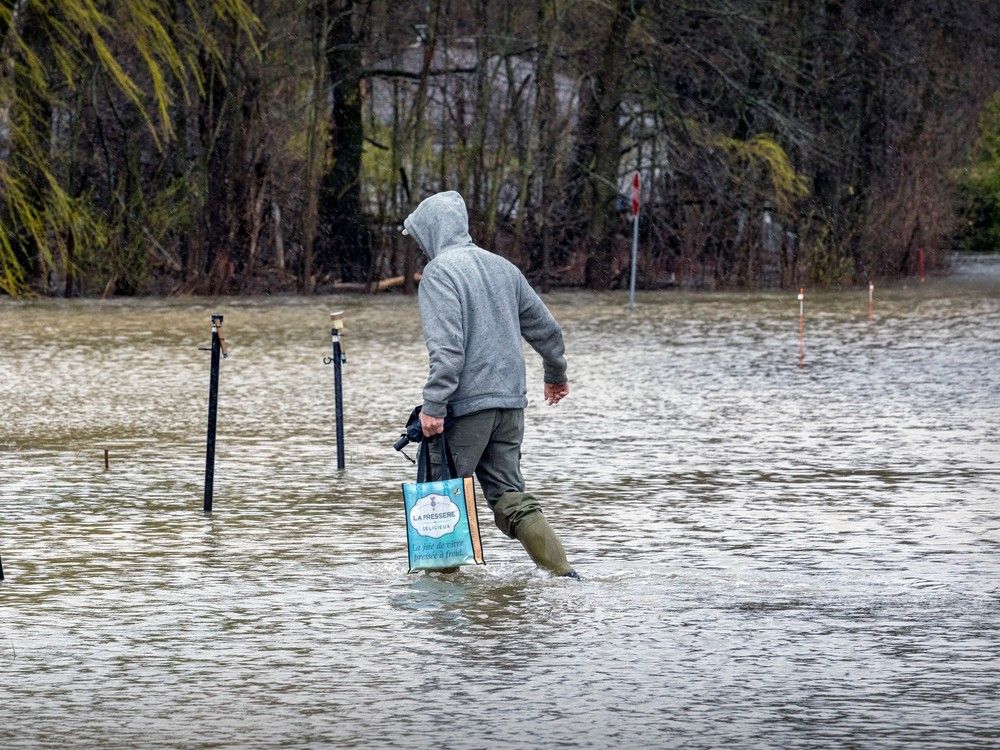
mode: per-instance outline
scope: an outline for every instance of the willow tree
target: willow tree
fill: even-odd
[[[141,247],[151,243],[147,224],[156,213],[144,204],[138,212],[127,209],[144,187],[137,173],[120,178],[105,158],[106,184],[99,189],[110,191],[99,206],[96,168],[79,154],[89,145],[99,149],[105,134],[88,132],[94,111],[115,101],[99,102],[93,92],[106,85],[133,115],[116,112],[126,131],[142,130],[152,150],[161,152],[175,135],[171,114],[174,101],[191,96],[190,85],[204,88],[196,57],[217,54],[218,47],[209,30],[212,18],[252,31],[257,20],[244,0],[221,0],[164,4],[159,0],[63,0],[57,4],[40,0],[1,0],[0,11],[0,185],[0,290],[15,296],[35,285],[50,290],[61,275],[69,292],[81,257],[99,248],[105,255],[120,246]],[[126,254],[127,264],[116,272],[131,273],[144,258]],[[185,6],[186,25],[177,24],[177,5]],[[170,208],[159,204],[159,215],[169,222]],[[113,270],[107,284],[113,289],[116,279]],[[132,153],[133,165],[140,154]]]

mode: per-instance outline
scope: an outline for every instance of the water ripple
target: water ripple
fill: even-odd
[[[0,550],[8,579],[0,587],[0,671],[5,689],[0,734],[2,747],[545,746],[604,747],[992,747],[1000,738],[1000,585],[1000,401],[1000,269],[981,263],[950,280],[878,291],[875,319],[867,319],[867,291],[809,294],[804,367],[798,365],[797,302],[788,294],[650,295],[628,316],[621,295],[554,295],[550,304],[566,330],[573,391],[555,410],[540,404],[541,365],[530,357],[524,471],[586,580],[581,583],[546,578],[481,514],[487,567],[407,577],[400,483],[412,468],[390,448],[427,372],[415,304],[403,298],[0,303]],[[200,513],[207,373],[208,314],[224,311],[233,356],[223,363],[214,515]],[[347,311],[347,472],[336,473],[326,314],[333,305]]]

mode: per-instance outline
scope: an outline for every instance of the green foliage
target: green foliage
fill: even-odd
[[[139,236],[148,229],[150,216],[119,210],[100,210],[89,193],[73,185],[59,164],[69,144],[54,141],[56,117],[75,122],[80,93],[94,87],[102,75],[131,106],[144,124],[155,149],[162,149],[174,134],[170,108],[177,94],[187,99],[189,78],[202,90],[199,55],[211,57],[220,53],[211,31],[213,18],[252,33],[260,26],[245,0],[186,1],[186,23],[178,23],[162,0],[90,0],[27,0],[16,5],[17,15],[6,4],[0,7],[0,28],[10,29],[1,49],[0,65],[14,69],[14,75],[0,76],[0,102],[9,102],[9,107],[0,107],[0,156],[9,151],[9,158],[0,158],[0,290],[14,296],[26,291],[34,276],[44,279],[54,268],[70,274],[77,268],[77,259],[89,257],[96,248],[109,251],[111,259],[125,256],[130,270],[116,276],[127,279],[145,267],[145,254],[134,246],[114,245],[126,236]],[[123,194],[112,196],[113,206],[126,206],[135,196]],[[140,191],[136,183],[118,179],[116,189]],[[3,143],[3,115],[9,113],[7,143]],[[153,205],[176,194],[176,190],[166,189]],[[123,220],[147,229],[141,231],[122,227]]]
[[[794,169],[787,153],[771,134],[762,133],[745,140],[741,140],[724,136],[715,137],[714,144],[721,148],[737,163],[738,169],[735,178],[738,184],[746,181],[740,179],[740,172],[744,173],[752,180],[762,175],[766,178],[770,188],[769,198],[774,201],[776,207],[780,212],[789,213],[796,202],[809,195],[808,180]]]
[[[972,166],[968,169],[960,185],[966,205],[966,227],[962,238],[965,248],[974,251],[993,252],[1000,251],[1000,93],[996,93],[988,102],[981,119],[980,132]]]
[[[851,259],[843,250],[843,244],[834,242],[829,226],[819,224],[815,229],[803,242],[804,258],[804,271],[809,283],[818,286],[848,286],[854,281],[854,265]]]

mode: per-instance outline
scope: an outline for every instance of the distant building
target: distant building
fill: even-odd
[[[534,113],[537,89],[535,56],[530,53],[491,54],[480,61],[480,51],[474,38],[469,37],[436,46],[428,64],[427,99],[423,125],[427,147],[437,155],[442,150],[473,147],[482,136],[486,151],[494,155],[503,143],[513,161],[520,149],[527,150],[524,139],[536,137],[526,129],[535,119]],[[367,99],[369,121],[388,129],[395,122],[407,120],[412,114],[425,61],[425,44],[419,40],[396,55],[378,61],[369,67],[380,74],[368,78]],[[577,107],[578,83],[565,75],[555,73],[554,80],[557,122],[569,133]],[[438,187],[440,172],[433,174],[425,173],[425,180],[434,183],[422,186],[418,192]],[[479,128],[486,128],[481,137]]]

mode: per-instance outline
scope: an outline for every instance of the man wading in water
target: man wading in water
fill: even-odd
[[[524,427],[524,409],[527,405],[525,364],[521,348],[522,335],[543,358],[545,400],[553,406],[569,393],[563,339],[559,325],[518,269],[506,259],[476,246],[469,235],[466,205],[458,192],[450,191],[427,197],[405,221],[403,233],[413,237],[428,257],[418,294],[423,330],[429,354],[430,369],[420,416],[423,434],[429,438],[444,431],[444,418],[450,406],[454,420],[446,434],[459,476],[477,475],[498,527],[507,536],[519,540],[535,564],[557,575],[578,577],[568,562],[563,547],[541,512],[537,499],[526,491],[519,464]]]

